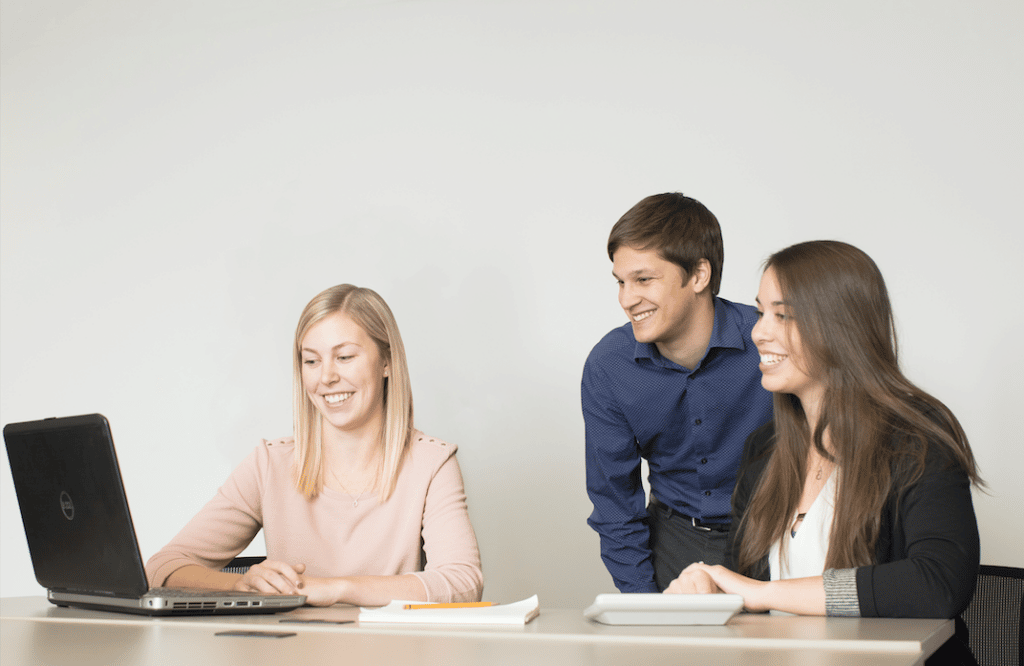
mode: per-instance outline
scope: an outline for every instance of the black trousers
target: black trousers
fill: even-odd
[[[648,507],[651,549],[655,575],[655,582],[659,590],[663,591],[678,576],[681,571],[694,562],[703,562],[711,565],[723,563],[727,537],[727,531],[711,531],[693,526],[690,520],[664,507],[651,503]]]

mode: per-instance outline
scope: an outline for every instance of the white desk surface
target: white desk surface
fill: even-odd
[[[353,607],[305,608],[276,615],[157,618],[55,607],[41,597],[0,598],[0,661],[6,666],[41,663],[59,665],[119,664],[124,666],[199,662],[232,666],[254,666],[331,660],[362,664],[422,664],[595,665],[634,663],[656,666],[680,663],[681,656],[689,663],[761,666],[766,664],[917,665],[953,634],[951,620],[898,620],[773,616],[740,614],[724,626],[605,626],[585,619],[581,610],[541,609],[540,616],[525,626],[511,627],[287,623],[280,620],[354,620],[359,610]],[[216,636],[226,630],[291,631],[296,635],[279,639]]]

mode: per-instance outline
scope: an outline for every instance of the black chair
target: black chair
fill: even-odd
[[[243,556],[234,558],[220,571],[227,573],[232,573],[243,574],[247,572],[250,567],[265,560],[266,556]]]
[[[1024,666],[1024,568],[981,565],[979,572],[976,589],[972,600],[961,616],[969,631],[969,646],[980,666]]]

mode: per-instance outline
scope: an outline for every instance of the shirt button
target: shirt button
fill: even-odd
[[[695,420],[695,425],[701,425],[702,421],[702,420],[698,418],[698,419]]]
[[[705,496],[709,496],[711,495],[711,491],[710,490],[707,490],[703,492]]]
[[[708,461],[707,458],[702,458],[700,462],[702,463],[700,464],[707,464]]]

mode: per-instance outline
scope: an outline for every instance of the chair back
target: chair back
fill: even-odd
[[[265,560],[266,556],[243,556],[235,558],[220,570],[225,573],[232,573],[243,574],[247,572],[250,567]]]
[[[980,666],[1024,666],[1024,572],[1022,568],[982,565],[979,571],[976,589],[972,600],[961,616],[968,629],[969,646]]]

